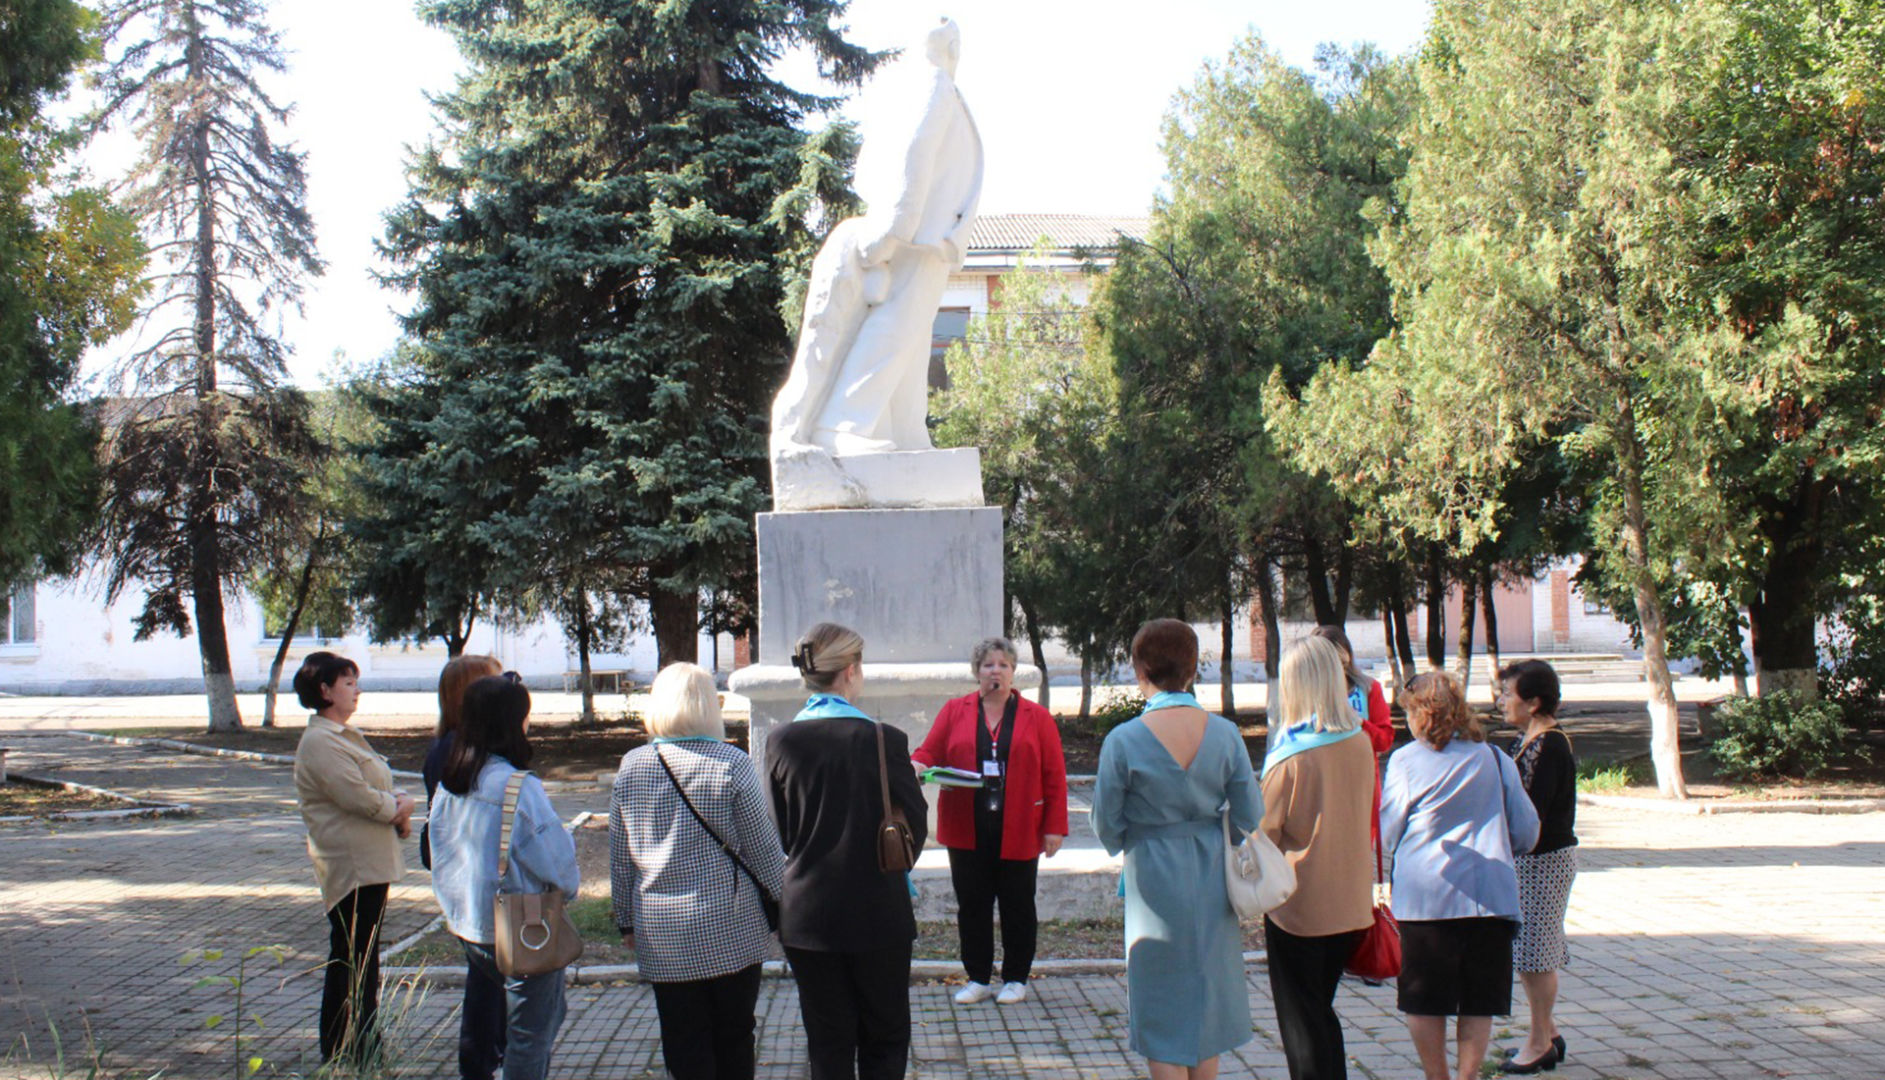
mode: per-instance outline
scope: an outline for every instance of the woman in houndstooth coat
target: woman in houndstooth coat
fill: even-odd
[[[754,1076],[754,1016],[762,963],[769,956],[771,935],[760,890],[771,900],[781,893],[784,858],[759,779],[747,754],[727,742],[713,677],[695,665],[679,662],[662,670],[653,683],[647,726],[653,740],[625,755],[614,783],[610,818],[612,908],[625,942],[636,949],[640,973],[653,984],[667,1070],[677,1080],[749,1080]]]

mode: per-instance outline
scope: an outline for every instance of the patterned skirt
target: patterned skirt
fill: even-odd
[[[1564,924],[1569,892],[1576,873],[1576,847],[1568,847],[1539,855],[1520,855],[1515,860],[1519,888],[1522,922],[1514,942],[1514,966],[1517,971],[1537,973],[1555,971],[1568,965],[1569,953]]]

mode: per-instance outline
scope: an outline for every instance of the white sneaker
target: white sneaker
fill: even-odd
[[[1004,984],[996,998],[997,1004],[1005,1005],[1019,1003],[1026,998],[1028,990],[1027,984],[1019,982],[1009,982]]]
[[[955,1003],[961,1005],[970,1005],[979,1003],[995,995],[995,991],[991,985],[971,981],[953,996]]]

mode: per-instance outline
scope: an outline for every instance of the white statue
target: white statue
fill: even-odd
[[[984,160],[979,136],[953,79],[960,53],[960,31],[946,18],[924,41],[921,107],[896,144],[902,155],[880,177],[860,176],[868,213],[836,225],[813,263],[799,342],[791,372],[773,405],[771,447],[777,509],[899,505],[979,505],[979,454],[952,452],[950,460],[872,460],[875,455],[932,450],[926,424],[928,372],[932,327],[949,274],[961,267],[981,190]],[[872,140],[866,154],[893,150]],[[964,484],[964,463],[974,472],[973,483]]]

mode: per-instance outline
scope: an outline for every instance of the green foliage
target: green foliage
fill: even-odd
[[[1786,690],[1759,698],[1735,698],[1720,704],[1715,714],[1719,732],[1707,750],[1721,776],[1738,781],[1788,776],[1812,777],[1847,758],[1869,759],[1869,751],[1855,742],[1849,728],[1844,724],[1839,706],[1831,702],[1806,700]]]
[[[843,131],[809,137],[801,125],[836,102],[796,91],[767,75],[771,60],[802,45],[843,85],[855,85],[881,58],[846,42],[832,23],[843,7],[828,0],[681,6],[649,0],[555,1],[519,6],[496,0],[422,3],[426,20],[455,36],[468,71],[439,103],[444,131],[409,167],[410,197],[389,214],[383,249],[396,268],[390,280],[417,293],[394,385],[368,399],[381,430],[368,454],[369,515],[353,531],[384,564],[360,583],[378,634],[466,621],[481,608],[559,611],[579,618],[596,597],[640,597],[651,602],[662,661],[692,658],[701,590],[751,584],[752,516],[767,503],[766,427],[769,404],[792,350],[787,312],[821,229],[847,208],[851,140]]]
[[[1144,697],[1133,691],[1116,690],[1109,693],[1105,701],[1093,710],[1091,720],[1095,734],[1103,737],[1117,727],[1142,715],[1148,703]]]
[[[68,401],[85,347],[99,344],[129,324],[139,294],[144,251],[132,222],[98,189],[80,186],[62,170],[74,140],[47,121],[45,104],[64,91],[77,67],[96,54],[95,18],[72,0],[26,0],[7,5],[0,43],[0,583],[74,571],[88,528],[94,519],[96,419]]]
[[[1599,762],[1579,761],[1576,779],[1576,787],[1579,792],[1598,794],[1617,794],[1652,779],[1647,762],[1641,759],[1633,759],[1615,764]]]
[[[1885,599],[1875,593],[1853,596],[1829,621],[1827,647],[1821,658],[1819,677],[1822,694],[1845,709],[1848,717],[1856,721],[1876,723],[1885,708]]]

